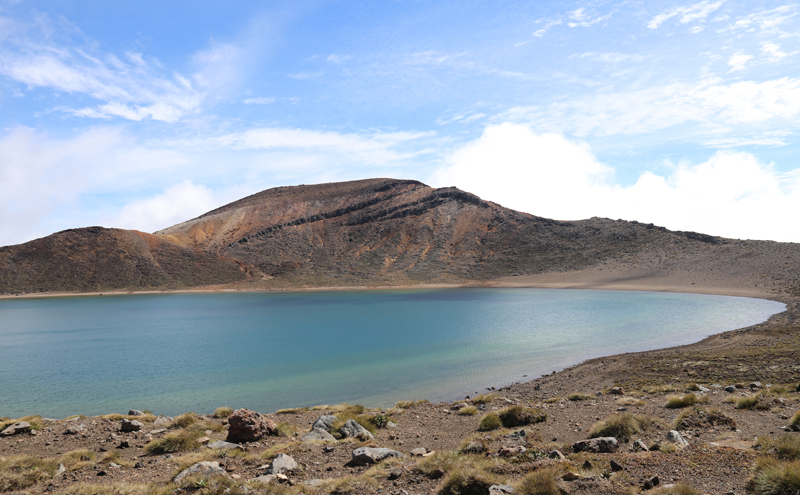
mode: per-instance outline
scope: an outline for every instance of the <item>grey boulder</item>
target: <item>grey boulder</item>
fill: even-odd
[[[364,447],[353,450],[352,454],[352,465],[364,465],[373,464],[389,458],[401,458],[406,457],[406,455],[398,451],[386,448],[377,448]]]
[[[688,442],[681,436],[679,432],[675,430],[672,430],[668,432],[666,440],[680,446],[689,446]]]
[[[173,482],[178,483],[186,477],[198,474],[207,477],[219,476],[228,477],[226,471],[219,466],[218,462],[208,461],[201,461],[191,466],[180,473],[173,478]]]
[[[207,447],[211,449],[219,449],[230,450],[240,448],[240,445],[235,443],[227,442],[220,440],[216,440],[218,441],[211,442],[207,444]]]
[[[578,441],[572,444],[573,451],[576,452],[609,453],[617,452],[618,442],[616,438],[612,437],[600,437],[587,440]]]
[[[0,436],[10,436],[18,434],[27,432],[31,430],[31,424],[23,421],[12,424],[0,432]]]
[[[131,420],[123,419],[121,425],[120,431],[125,432],[133,432],[142,430],[144,428],[144,424],[140,422],[135,420]]]
[[[330,433],[330,430],[333,425],[338,419],[336,416],[328,415],[323,415],[318,418],[312,425],[312,429],[318,429],[316,428],[322,429]]]
[[[362,440],[369,440],[374,439],[374,436],[365,428],[354,420],[350,418],[340,430],[344,438],[358,438]]]
[[[336,440],[334,436],[330,434],[327,430],[320,428],[315,427],[309,432],[300,439],[304,442],[319,441],[334,441]]]
[[[267,474],[284,474],[297,469],[298,465],[296,461],[289,455],[279,452],[272,462],[271,466],[267,469]]]

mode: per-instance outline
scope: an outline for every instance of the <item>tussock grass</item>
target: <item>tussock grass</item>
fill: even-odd
[[[577,401],[590,400],[594,398],[592,395],[584,393],[572,393],[567,396],[567,399],[571,401]]]
[[[654,385],[641,388],[643,391],[649,394],[672,392],[676,390],[674,386],[670,385]]]
[[[432,456],[423,458],[416,462],[414,469],[426,477],[433,479],[441,478],[445,474],[453,470],[459,464],[459,457],[453,452],[436,451]]]
[[[790,425],[794,426],[800,424],[800,410],[799,412],[795,413],[791,419],[790,424]]]
[[[14,419],[4,418],[0,423],[0,432],[9,426],[18,422],[26,422],[30,424],[32,430],[41,430],[44,426],[44,421],[41,416],[37,415],[32,415]]]
[[[548,404],[557,403],[565,398],[563,397],[551,397],[544,400],[544,403]]]
[[[708,409],[700,408],[691,408],[683,411],[678,415],[674,423],[674,428],[678,430],[685,429],[710,427],[713,426],[722,426],[734,429],[736,428],[736,423],[734,419],[728,416],[720,410],[715,408]]]
[[[202,447],[196,440],[204,434],[200,431],[186,429],[182,429],[169,434],[162,438],[151,441],[144,448],[146,455],[156,455],[189,451]]]
[[[186,428],[192,425],[198,421],[197,415],[195,413],[189,412],[176,417],[173,420],[168,426],[168,429],[175,429]]]
[[[744,409],[749,410],[756,409],[759,405],[760,394],[755,394],[750,396],[740,398],[736,400],[735,407],[737,409]]]
[[[58,492],[65,495],[106,495],[110,494],[119,495],[169,495],[173,494],[176,487],[171,484],[165,486],[161,485],[118,482],[106,484],[100,484],[80,483],[68,487]]]
[[[298,408],[292,408],[280,409],[276,411],[276,414],[292,414],[311,411],[308,407],[302,407]]]
[[[617,405],[624,406],[641,406],[646,404],[646,400],[639,399],[632,397],[623,397],[615,401]]]
[[[38,483],[52,478],[55,474],[58,465],[54,459],[48,458],[43,459],[36,457],[24,455],[18,456],[0,457],[0,493],[23,490]]]
[[[233,412],[233,409],[229,407],[225,406],[221,407],[219,407],[214,410],[213,417],[216,418],[226,418],[230,416]]]
[[[670,408],[683,408],[695,405],[699,403],[705,403],[709,402],[708,396],[698,396],[693,393],[690,393],[683,396],[669,396],[665,405],[665,407]]]
[[[489,431],[497,429],[502,426],[502,422],[496,413],[491,412],[484,415],[480,422],[478,429],[481,431]]]
[[[793,461],[800,460],[800,437],[795,434],[785,434],[775,439],[768,437],[758,437],[756,447],[763,453],[774,457],[780,460]]]
[[[153,422],[157,417],[150,413],[146,413],[142,416],[134,416],[122,414],[114,413],[112,414],[101,415],[100,418],[112,421],[119,421],[123,419],[136,420],[142,422]]]
[[[478,410],[477,407],[473,406],[465,406],[460,409],[458,413],[459,415],[470,416],[477,414]]]
[[[400,401],[396,402],[395,407],[399,409],[409,409],[415,405],[415,401]]]
[[[753,476],[749,483],[750,492],[756,495],[792,495],[800,493],[800,461],[782,461],[772,458],[767,457],[758,459]]]
[[[630,413],[619,413],[611,416],[593,426],[589,433],[589,438],[606,437],[614,437],[622,441],[628,441],[636,434],[649,430],[662,427],[660,420],[646,416],[634,415]]]
[[[261,453],[260,457],[265,460],[271,460],[275,458],[278,453],[290,453],[293,449],[297,447],[297,444],[290,442],[288,443],[277,444],[270,447]]]
[[[536,470],[524,477],[517,486],[515,494],[522,495],[561,495],[561,492],[556,484],[558,477],[564,474],[566,469],[564,465],[559,465]]]
[[[479,405],[488,404],[492,402],[496,399],[496,394],[481,394],[471,399],[471,402],[475,405]]]
[[[547,416],[542,410],[524,407],[520,405],[516,405],[499,411],[497,414],[503,426],[508,428],[546,422]]]
[[[441,495],[469,495],[479,493],[488,493],[488,490],[491,485],[500,484],[504,481],[500,476],[492,471],[497,463],[485,457],[471,456],[465,456],[460,458],[458,463],[447,475],[438,492]]]
[[[701,495],[701,492],[694,488],[689,485],[682,483],[678,483],[668,487],[659,487],[647,492],[651,495]]]
[[[198,452],[193,452],[173,457],[170,461],[175,462],[177,466],[172,474],[173,477],[187,468],[199,462],[206,461],[212,461],[219,456],[217,453],[209,449],[205,449]]]
[[[300,432],[301,430],[300,428],[291,424],[285,422],[281,422],[276,424],[276,436],[289,437],[293,436],[296,432]]]

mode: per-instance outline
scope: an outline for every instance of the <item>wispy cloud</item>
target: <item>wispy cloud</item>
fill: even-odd
[[[665,12],[655,16],[648,22],[647,27],[651,29],[657,29],[665,22],[676,17],[681,24],[687,24],[693,22],[705,20],[709,15],[721,7],[724,1],[713,2],[705,0],[686,7],[679,7]]]
[[[767,33],[782,33],[781,27],[798,14],[798,9],[797,5],[785,5],[769,10],[763,10],[737,18],[734,23],[722,31],[742,31],[746,32],[758,29]]]
[[[569,17],[571,19],[567,24],[570,28],[581,27],[589,27],[593,25],[607,20],[611,18],[612,14],[610,13],[600,16],[593,16],[589,13],[587,13],[585,8],[580,8],[570,12]]]
[[[560,25],[564,22],[560,19],[555,20],[543,21],[543,20],[538,22],[544,22],[544,25],[533,33],[534,36],[539,37],[543,37],[552,27]]]
[[[260,105],[273,103],[276,99],[273,97],[256,97],[254,98],[249,98],[242,100],[242,103],[250,105],[252,104],[256,104]]]
[[[753,59],[753,55],[746,54],[739,52],[730,57],[728,64],[731,68],[731,72],[736,71],[741,71],[745,69],[749,61]]]

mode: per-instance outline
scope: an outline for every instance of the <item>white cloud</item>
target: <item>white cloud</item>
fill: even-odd
[[[555,20],[547,21],[543,27],[537,30],[533,34],[537,37],[542,37],[554,26],[561,25],[563,21],[559,19]],[[538,21],[541,22],[543,21]]]
[[[785,58],[788,54],[781,51],[780,46],[774,43],[768,42],[763,42],[761,45],[761,51],[768,57],[770,62],[777,62]]]
[[[731,71],[741,71],[745,69],[747,64],[754,56],[746,54],[739,52],[729,58],[728,64],[731,68]]]
[[[349,55],[330,54],[325,61],[336,64],[341,63],[353,57]]]
[[[574,220],[597,216],[653,223],[675,230],[688,230],[727,237],[765,239],[800,242],[800,225],[786,220],[787,212],[800,211],[800,168],[788,174],[778,174],[772,165],[761,163],[753,154],[718,151],[706,162],[694,165],[687,163],[672,165],[670,173],[663,175],[645,171],[633,185],[622,186],[614,182],[614,170],[597,159],[586,143],[567,139],[557,134],[538,134],[526,126],[506,123],[487,127],[480,138],[455,151],[444,166],[433,175],[431,183],[438,186],[456,186],[502,205],[541,216],[565,220]]]
[[[781,26],[797,15],[797,5],[784,5],[771,10],[764,10],[738,18],[732,25],[725,29],[725,31],[753,31],[757,28],[766,33],[782,33]]]
[[[256,98],[249,98],[242,100],[242,103],[247,104],[269,104],[274,102],[276,98],[272,97],[258,97]]]
[[[151,232],[165,228],[198,216],[220,205],[221,201],[216,198],[214,193],[207,186],[197,185],[188,179],[165,189],[162,193],[145,199],[136,200],[125,205],[110,223],[113,227],[141,230]]]
[[[603,16],[593,17],[589,14],[588,15],[583,7],[570,12],[570,17],[573,21],[566,24],[571,28],[580,27],[589,27],[595,24],[602,22],[611,18],[612,14],[610,13]]]
[[[679,7],[669,11],[665,12],[654,17],[648,22],[647,27],[651,29],[655,29],[659,28],[661,24],[674,17],[678,17],[681,24],[685,24],[697,21],[702,21],[719,8],[725,1],[712,2],[705,0],[687,7]]]

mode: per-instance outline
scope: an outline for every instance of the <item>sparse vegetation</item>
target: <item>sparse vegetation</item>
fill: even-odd
[[[647,493],[651,495],[701,495],[701,492],[690,486],[686,484],[682,483],[678,483],[671,486],[659,487]]]
[[[759,404],[760,394],[755,394],[750,396],[740,398],[736,400],[735,407],[737,409],[744,409],[748,410],[757,408]]]
[[[477,414],[478,410],[477,407],[473,406],[465,406],[460,409],[458,414],[467,416],[471,416]]]
[[[800,460],[800,437],[795,434],[785,434],[776,439],[768,437],[759,437],[757,441],[756,446],[763,454],[772,456],[780,460]]]
[[[0,492],[19,491],[53,477],[57,468],[57,463],[52,459],[45,459],[24,455],[22,456],[0,457]]]
[[[167,435],[163,438],[154,440],[148,443],[144,448],[146,455],[156,455],[189,451],[200,447],[196,440],[203,435],[201,431],[197,431],[186,429],[173,432]]]
[[[769,457],[759,458],[757,462],[754,474],[749,484],[750,491],[756,495],[792,495],[800,493],[800,461],[782,461]]]
[[[229,407],[225,406],[221,407],[216,408],[213,414],[213,417],[218,418],[226,418],[230,416],[233,412],[233,409]]]
[[[433,455],[423,458],[416,463],[415,469],[422,474],[432,479],[437,479],[442,477],[448,472],[452,470],[458,463],[458,458],[456,454],[452,452],[435,452]]]
[[[504,427],[510,428],[518,426],[525,426],[531,424],[540,423],[546,421],[547,416],[542,410],[524,407],[520,405],[516,405],[502,410],[496,414]]]
[[[41,430],[44,426],[44,422],[40,415],[33,415],[31,416],[27,416],[15,419],[3,418],[0,422],[0,431],[15,423],[20,422],[26,422],[30,424],[32,430]]]
[[[395,407],[399,409],[409,409],[415,405],[415,401],[408,401],[402,400],[404,401],[400,401],[396,402]]]
[[[646,400],[639,399],[632,397],[624,397],[616,400],[616,404],[623,406],[641,406],[646,404]]]
[[[630,413],[619,413],[611,416],[593,426],[589,434],[589,438],[604,437],[613,437],[625,442],[630,440],[634,435],[661,425],[659,420],[645,416],[634,415]]]
[[[594,398],[592,395],[584,393],[573,393],[567,396],[568,400],[573,401],[578,401],[589,400]]]
[[[736,428],[736,423],[734,419],[728,416],[718,409],[714,408],[710,409],[698,408],[686,409],[679,414],[674,423],[674,429],[681,429],[700,428],[714,426],[722,426],[734,429]]]
[[[497,397],[493,394],[481,394],[471,399],[471,402],[475,405],[479,405],[488,404],[494,401]]]
[[[176,429],[185,428],[190,426],[195,423],[198,419],[196,413],[186,413],[176,417],[173,420],[168,426],[169,429]]]
[[[708,399],[707,396],[698,396],[693,393],[690,393],[683,396],[669,396],[665,405],[665,407],[670,408],[683,408],[695,405],[699,403],[707,403]]]
[[[555,466],[536,470],[524,477],[519,484],[515,493],[521,495],[560,495],[561,493],[556,484],[557,478],[564,472],[564,468],[560,466]]]
[[[796,413],[795,413],[791,419],[789,424],[793,426],[800,425],[800,411]]]
[[[478,430],[483,431],[489,431],[497,429],[502,426],[502,422],[496,413],[490,412],[483,416],[480,422]]]
[[[492,472],[493,462],[485,457],[471,456],[465,456],[457,460],[459,461],[448,474],[438,493],[441,495],[468,495],[480,493],[488,493],[488,488],[493,485],[502,483],[503,480],[496,474]]]

